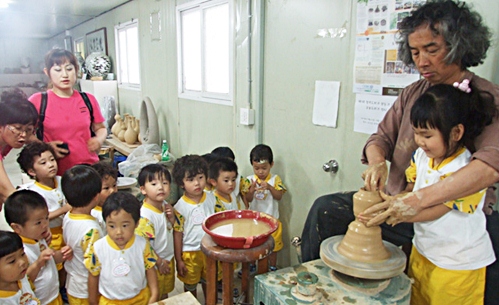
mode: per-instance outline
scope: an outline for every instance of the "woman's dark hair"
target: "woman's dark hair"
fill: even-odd
[[[171,177],[170,173],[166,167],[164,165],[155,163],[153,164],[149,164],[143,167],[140,171],[138,176],[138,180],[139,186],[144,186],[146,182],[149,182],[153,180],[157,177],[160,178],[165,177],[167,181],[171,183]]]
[[[102,208],[102,214],[103,218],[107,223],[107,217],[113,212],[123,210],[131,215],[137,225],[140,219],[140,211],[141,205],[139,201],[135,196],[130,193],[124,192],[118,192],[110,195],[105,201]]]
[[[412,12],[412,14],[402,20],[398,26],[399,57],[406,65],[410,65],[414,64],[409,44],[409,35],[415,32],[417,28],[426,24],[435,36],[442,35],[446,43],[446,46],[449,52],[444,60],[449,64],[455,63],[460,64],[461,70],[482,64],[486,56],[487,51],[491,44],[492,33],[487,26],[483,24],[482,18],[477,12],[471,11],[468,5],[464,2],[449,0],[435,0],[437,1],[428,2],[420,8]]]
[[[18,159],[17,157],[17,162],[20,166],[23,172],[29,175],[28,172],[29,170],[34,168],[35,157],[40,157],[42,153],[47,152],[45,151],[50,151],[55,158],[56,155],[51,145],[45,142],[33,142],[26,145],[19,154]]]
[[[268,145],[262,144],[258,144],[251,150],[250,155],[250,164],[254,164],[251,162],[255,162],[268,161],[269,164],[273,163],[273,154],[272,150]]]
[[[184,185],[183,179],[187,176],[189,178],[193,177],[199,174],[204,174],[206,177],[208,173],[208,167],[207,163],[203,158],[198,155],[185,155],[175,161],[172,173],[175,182],[178,186],[183,187]]]
[[[61,65],[68,61],[69,62],[74,66],[77,71],[79,68],[78,61],[75,55],[69,51],[64,49],[57,48],[50,50],[45,56],[45,67],[49,73],[51,68],[55,65]]]
[[[4,257],[19,250],[23,248],[23,244],[22,240],[19,235],[13,232],[5,231],[0,231],[0,258]]]
[[[465,144],[470,150],[474,150],[472,144],[474,140],[483,130],[487,125],[491,124],[493,118],[497,116],[498,111],[493,101],[493,96],[487,92],[482,92],[470,85],[471,92],[467,93],[455,88],[451,85],[439,84],[429,88],[424,94],[417,99],[411,110],[410,117],[411,123],[414,127],[425,128],[433,128],[439,130],[442,134],[447,149],[452,128],[461,123],[464,127],[464,133],[462,138],[459,142]]]
[[[0,126],[3,126],[11,124],[19,124],[24,125],[31,124],[35,126],[37,122],[38,118],[38,113],[36,109],[32,103],[28,101],[27,97],[22,90],[18,88],[14,88],[13,90],[9,90],[2,92],[1,96],[0,109]]]

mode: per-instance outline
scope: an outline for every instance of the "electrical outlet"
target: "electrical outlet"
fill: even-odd
[[[244,108],[240,108],[240,124],[245,125],[254,125],[254,109]]]

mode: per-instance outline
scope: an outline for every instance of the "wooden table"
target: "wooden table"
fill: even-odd
[[[111,136],[111,137],[106,139],[104,143],[106,145],[109,147],[109,157],[113,162],[114,160],[114,151],[118,151],[119,152],[125,156],[129,156],[133,151],[136,148],[141,144],[134,144],[130,145],[124,142],[119,140],[116,136],[112,135]]]
[[[200,305],[200,304],[196,298],[189,292],[185,292],[180,294],[169,297],[165,299],[152,304],[153,305],[176,305],[180,304],[185,305]]]
[[[233,287],[234,263],[242,263],[241,289],[244,294],[244,303],[248,302],[249,284],[249,276],[250,278],[249,267],[250,263],[258,262],[257,274],[268,272],[268,263],[267,259],[274,249],[274,241],[271,235],[266,242],[259,246],[247,249],[232,249],[219,246],[215,244],[211,237],[206,234],[203,238],[201,244],[201,248],[206,257],[207,268],[206,289],[206,305],[215,305],[217,301],[217,262],[222,262],[222,294],[223,304],[233,304]]]

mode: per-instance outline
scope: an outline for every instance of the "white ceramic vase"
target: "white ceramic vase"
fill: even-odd
[[[93,77],[101,77],[106,78],[107,74],[111,71],[111,62],[108,56],[101,52],[94,52],[87,56],[85,63],[86,68],[89,74]]]

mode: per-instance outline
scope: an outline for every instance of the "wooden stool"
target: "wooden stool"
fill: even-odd
[[[268,264],[267,257],[272,253],[274,246],[274,241],[271,235],[264,244],[253,248],[245,249],[233,249],[217,246],[209,235],[205,235],[201,242],[201,249],[206,256],[207,271],[206,286],[206,305],[215,305],[217,301],[217,261],[222,262],[223,299],[222,304],[233,304],[233,287],[234,263],[242,262],[242,268],[241,289],[244,294],[244,302],[248,302],[249,284],[249,278],[250,274],[249,269],[250,264],[258,260],[258,267],[257,274],[266,273],[268,270]]]

